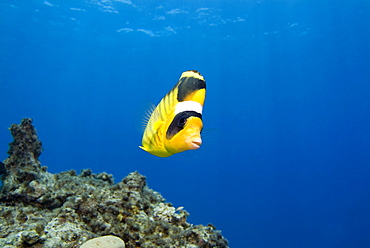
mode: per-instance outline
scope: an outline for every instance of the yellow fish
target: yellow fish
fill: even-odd
[[[202,116],[202,111],[205,99],[206,91],[206,83],[203,77],[198,71],[191,70],[183,72],[178,82],[164,97],[152,112],[146,125],[142,140],[142,145],[140,148],[150,153],[159,157],[167,157],[180,152],[197,149],[202,145],[201,132],[203,127]]]

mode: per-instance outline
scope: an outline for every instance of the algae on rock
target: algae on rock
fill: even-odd
[[[38,159],[42,151],[42,147],[32,123],[32,119],[27,118],[22,120],[20,125],[13,124],[10,129],[14,141],[10,143],[9,156],[4,162],[5,171],[2,176],[2,185],[0,195],[0,247],[18,247],[63,248],[78,247],[89,239],[105,235],[114,235],[120,237],[128,247],[228,247],[228,242],[212,225],[206,226],[189,224],[185,221],[189,214],[183,209],[176,211],[172,204],[166,203],[164,198],[158,193],[147,187],[145,177],[137,172],[132,172],[120,182],[114,185],[113,175],[105,173],[95,174],[89,169],[84,170],[78,175],[74,170],[53,174],[47,172],[47,168],[42,166]]]

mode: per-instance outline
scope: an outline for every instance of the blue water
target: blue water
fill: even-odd
[[[13,123],[20,123],[22,117],[32,118],[45,148],[40,160],[53,173],[73,169],[91,168],[96,173],[105,171],[114,175],[116,183],[135,169],[146,176],[149,187],[159,192],[176,207],[183,206],[190,213],[189,222],[196,224],[214,224],[229,241],[231,247],[324,247],[370,247],[370,2],[366,0],[338,1],[289,1],[205,0],[201,1],[75,0],[2,0],[0,4],[0,161],[6,158],[7,145],[12,139],[7,128]],[[157,104],[178,79],[182,72],[190,69],[200,70],[207,82],[207,98],[203,114],[205,133],[201,149],[163,158],[155,157],[137,148],[141,143],[141,120],[151,103]]]

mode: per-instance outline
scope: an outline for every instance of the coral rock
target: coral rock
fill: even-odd
[[[79,247],[82,248],[125,248],[125,244],[123,240],[118,237],[109,235],[110,236],[105,236],[99,237],[89,240]]]
[[[74,170],[53,174],[46,171],[46,167],[42,167],[38,159],[41,153],[42,148],[31,119],[23,119],[20,125],[12,125],[10,129],[14,139],[9,148],[9,156],[4,162],[5,172],[2,173],[2,185],[0,193],[0,247],[77,248],[88,240],[105,235],[115,235],[123,240],[127,248],[142,247],[215,247],[224,248],[228,247],[228,241],[222,237],[221,233],[211,226],[194,225],[187,223],[186,219],[189,213],[181,208],[176,209],[159,194],[148,187],[145,176],[133,171],[120,182],[114,185],[113,175],[105,173],[95,174],[89,169],[82,170],[79,176]]]

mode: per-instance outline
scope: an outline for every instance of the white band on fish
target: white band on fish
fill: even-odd
[[[177,103],[177,104],[175,108],[175,115],[177,115],[179,113],[186,111],[194,111],[200,114],[202,114],[202,111],[203,107],[200,103],[193,101],[185,101]]]

